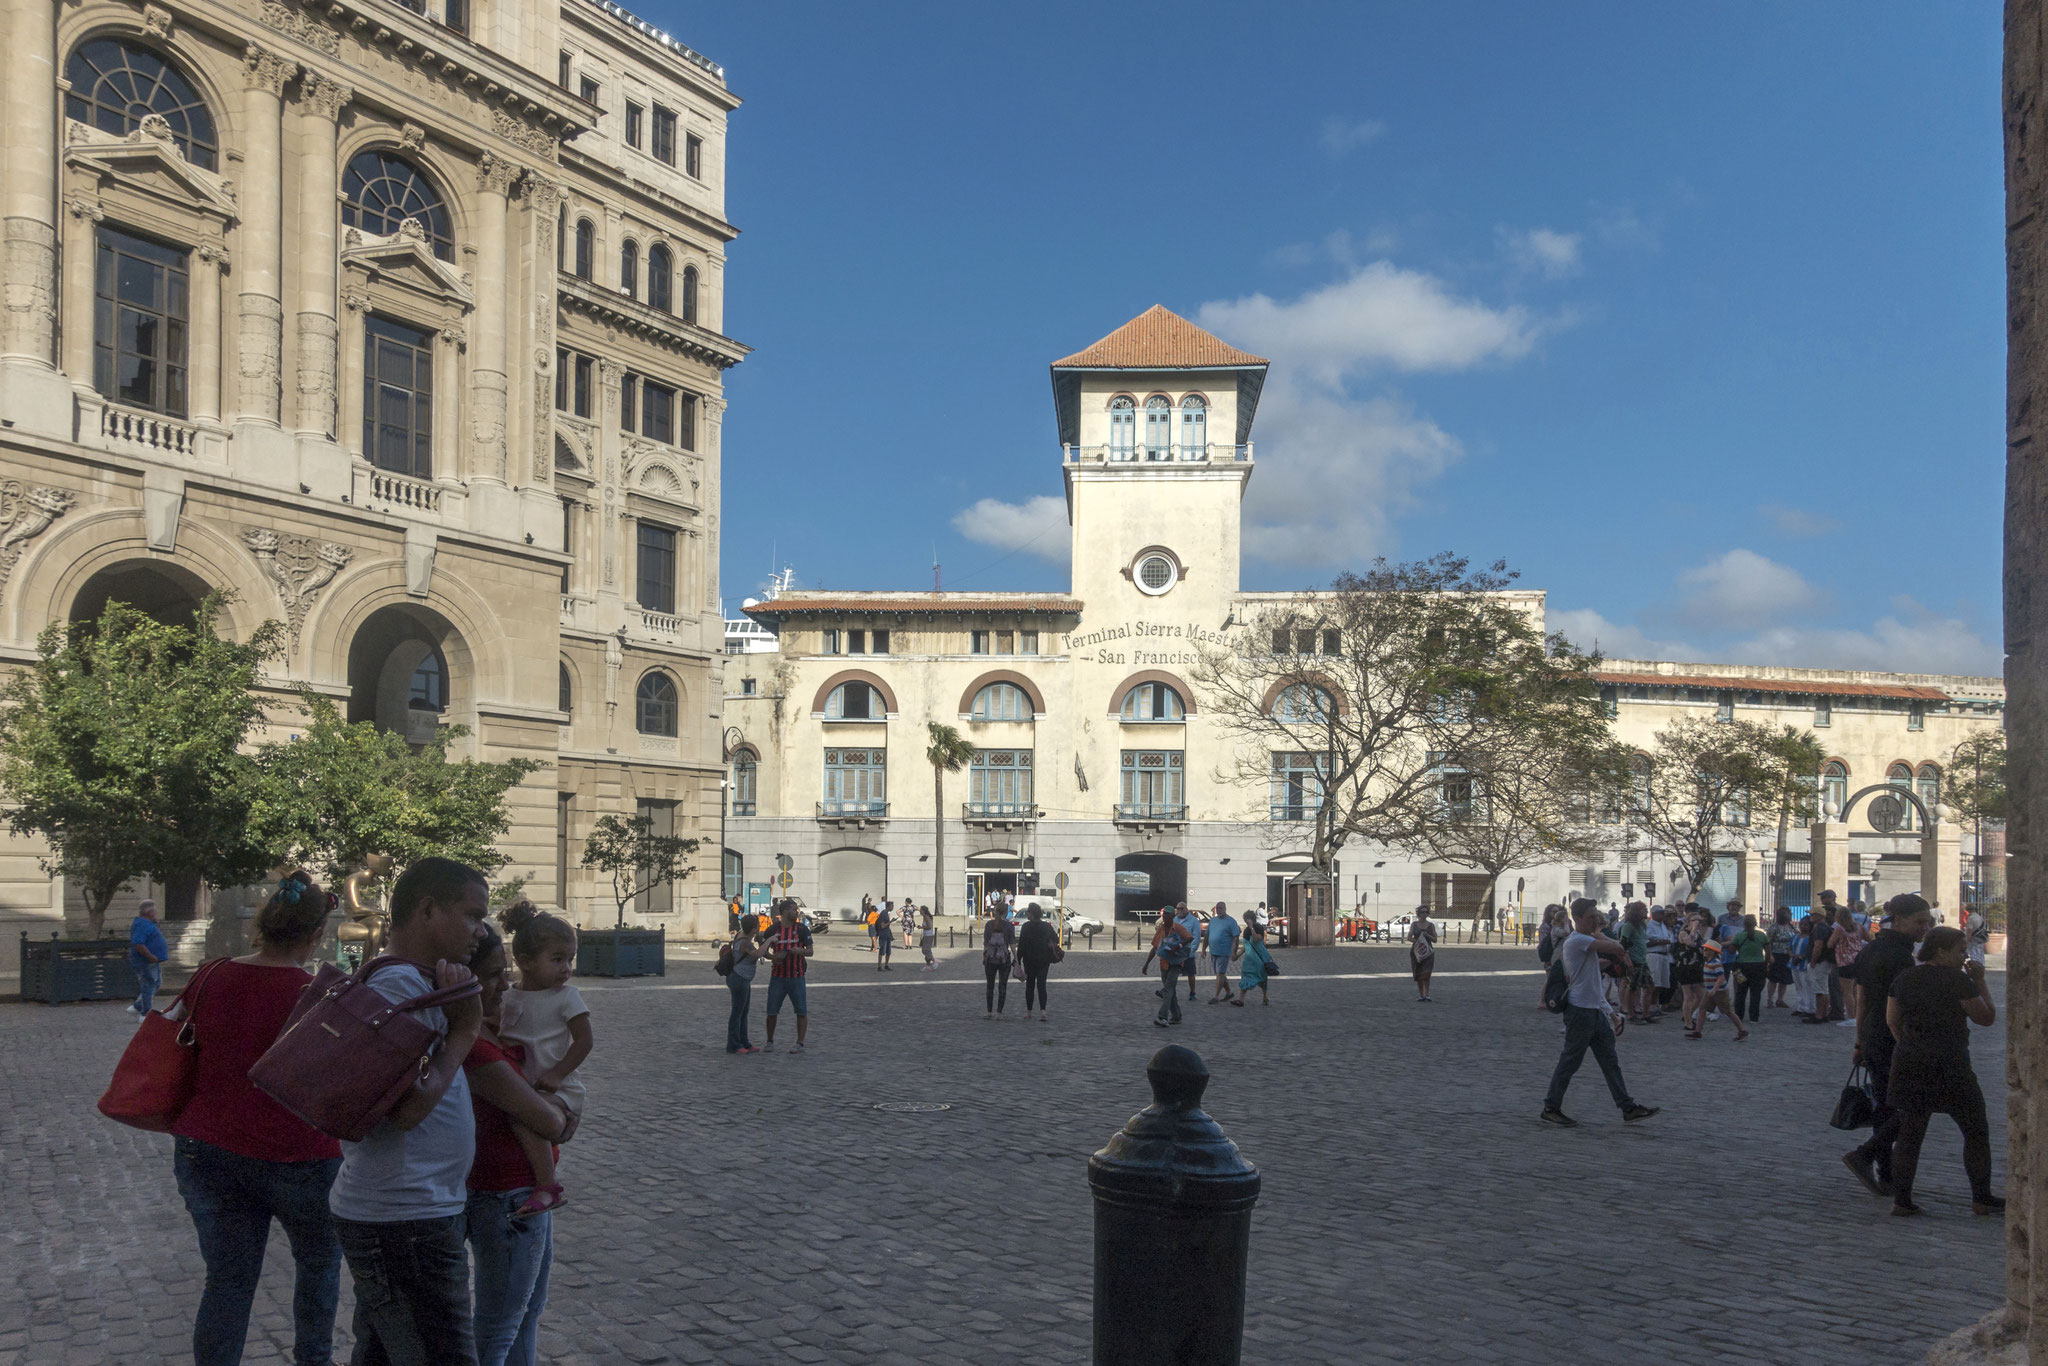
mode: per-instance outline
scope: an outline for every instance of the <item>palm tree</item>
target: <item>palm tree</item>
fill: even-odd
[[[975,752],[973,745],[952,726],[928,722],[929,744],[925,755],[934,769],[935,798],[935,831],[933,916],[944,915],[945,862],[944,857],[944,828],[945,808],[942,780],[947,772],[958,772],[970,762]]]

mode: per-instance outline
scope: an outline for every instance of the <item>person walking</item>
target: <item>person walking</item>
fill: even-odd
[[[1561,1127],[1577,1127],[1561,1108],[1567,1088],[1588,1050],[1592,1051],[1625,1123],[1641,1122],[1657,1113],[1657,1108],[1640,1105],[1629,1094],[1619,1065],[1600,963],[1601,958],[1626,959],[1626,949],[1600,933],[1603,918],[1596,902],[1581,897],[1572,904],[1573,933],[1565,939],[1559,950],[1569,985],[1565,1010],[1565,1042],[1553,1074],[1540,1117],[1543,1122]]]
[[[1769,955],[1766,976],[1767,1005],[1772,1008],[1787,1008],[1786,992],[1793,984],[1791,958],[1798,931],[1792,923],[1789,908],[1781,905],[1776,910],[1768,935]]]
[[[1027,905],[1025,922],[1019,931],[1017,949],[1024,973],[1025,1018],[1029,1021],[1035,991],[1041,1023],[1046,1020],[1046,991],[1050,967],[1064,958],[1056,928],[1045,919],[1042,907],[1036,901]]]
[[[1622,1007],[1630,1023],[1651,1023],[1653,1004],[1651,994],[1654,983],[1648,965],[1647,905],[1640,901],[1630,901],[1612,935],[1625,949],[1626,972],[1621,990]]]
[[[1795,923],[1789,967],[1793,985],[1792,1018],[1804,1021],[1812,1017],[1815,1003],[1810,958],[1811,953],[1810,918],[1805,918]]]
[[[1814,998],[1813,1012],[1804,1023],[1816,1025],[1828,1023],[1833,1012],[1839,1010],[1838,970],[1833,960],[1832,941],[1834,929],[1833,910],[1816,910],[1807,918],[1809,969]],[[1833,893],[1822,893],[1825,898],[1832,898]]]
[[[329,1195],[329,1205],[355,1287],[355,1360],[359,1365],[429,1363],[465,1366],[476,1359],[466,1240],[467,1178],[474,1151],[474,1115],[462,1064],[481,1031],[481,1009],[476,996],[412,1013],[442,1040],[402,1099],[362,1141],[342,1143],[342,1161]],[[411,863],[391,891],[388,955],[401,960],[370,975],[369,987],[393,1003],[473,982],[467,963],[486,936],[489,888],[481,872],[453,860],[430,856]]]
[[[1430,989],[1435,960],[1438,928],[1430,918],[1427,905],[1419,905],[1408,930],[1411,962],[1411,974],[1417,990],[1419,1003],[1427,1003],[1431,1000]]]
[[[885,900],[877,909],[874,925],[878,972],[891,970],[890,964],[894,943],[894,929],[891,902]]]
[[[154,996],[161,985],[163,965],[169,955],[169,946],[158,924],[158,909],[155,900],[145,899],[138,903],[131,925],[128,961],[137,982],[137,996],[127,1009],[138,1022],[151,1012]]]
[[[175,1182],[194,1225],[206,1274],[191,1338],[194,1366],[233,1366],[241,1360],[273,1219],[286,1231],[295,1268],[293,1361],[299,1366],[322,1366],[330,1360],[342,1255],[327,1201],[342,1152],[338,1144],[294,1116],[248,1080],[248,1071],[278,1037],[309,980],[304,964],[321,942],[330,905],[328,895],[302,872],[286,877],[254,918],[255,952],[202,967],[186,994],[187,1019],[196,1047],[194,1092],[172,1126]]]
[[[1689,1037],[1702,1039],[1704,1022],[1719,1021],[1725,1015],[1736,1029],[1736,1042],[1746,1041],[1748,1030],[1730,1000],[1729,989],[1730,966],[1728,960],[1731,951],[1714,936],[1718,928],[1703,918],[1701,951],[1703,956],[1703,1018],[1695,1023]]]
[[[1273,971],[1273,960],[1266,946],[1266,930],[1262,925],[1253,929],[1245,939],[1243,946],[1243,965],[1240,976],[1238,994],[1233,1003],[1237,1007],[1244,1007],[1250,990],[1255,987],[1260,990],[1262,1005],[1269,1006],[1267,987]]]
[[[1200,917],[1190,911],[1185,900],[1176,904],[1175,913],[1176,923],[1185,923],[1190,931],[1190,940],[1182,974],[1187,982],[1189,1003],[1193,1003],[1197,998],[1198,985],[1197,960],[1205,942],[1205,936]]]
[[[1215,990],[1212,994],[1211,1004],[1236,999],[1228,980],[1231,966],[1241,951],[1242,930],[1223,902],[1217,902],[1206,929],[1206,939],[1210,962],[1215,975]]]
[[[749,1025],[751,990],[764,951],[748,927],[743,925],[735,930],[729,944],[730,970],[725,979],[731,996],[726,1051],[730,1054],[750,1054],[756,1051],[750,1040]]]
[[[1200,927],[1193,916],[1173,917],[1170,910],[1162,913],[1162,923],[1156,935],[1156,952],[1162,975],[1161,1003],[1154,1022],[1160,1028],[1181,1024],[1182,1016],[1178,995],[1178,980],[1181,973],[1191,973],[1194,947]]]
[[[1568,919],[1563,906],[1553,903],[1545,906],[1537,937],[1537,954],[1546,971],[1553,960],[1557,949],[1570,932]],[[1544,997],[1543,986],[1539,983],[1539,999],[1536,1005],[1538,1009],[1548,1010],[1548,1004]]]
[[[1983,965],[1986,960],[1990,930],[1988,918],[1982,908],[1972,906],[1964,915],[1964,927],[1967,938],[1967,955],[1970,961]]]
[[[992,1020],[999,1018],[1006,1004],[1007,988],[1016,945],[1016,929],[1004,914],[993,914],[985,921],[983,955],[986,983],[986,1018]]]
[[[558,1132],[565,1142],[577,1123],[559,1097],[543,1095],[523,1075],[530,1062],[525,1046],[498,1033],[511,976],[504,940],[489,925],[469,964],[481,988],[482,1025],[462,1068],[470,1089],[475,1136],[474,1157],[468,1174],[465,1231],[474,1265],[473,1327],[479,1366],[535,1366],[539,1320],[545,1308],[552,1257],[552,1208],[524,1216],[518,1212],[547,1184],[535,1169],[521,1132]]]
[[[1769,937],[1758,929],[1755,915],[1744,915],[1742,929],[1729,944],[1728,951],[1732,956],[1736,981],[1732,1007],[1738,1018],[1745,1013],[1750,1024],[1759,1022],[1767,978],[1770,949]]]
[[[767,938],[766,945],[771,962],[771,973],[765,1010],[765,1039],[762,1051],[773,1051],[781,1004],[786,1000],[791,1006],[795,1017],[796,1041],[790,1052],[805,1053],[808,1022],[806,983],[808,960],[815,954],[811,931],[800,922],[795,900],[786,898],[778,903],[777,912],[780,921]]]
[[[924,961],[924,972],[936,971],[935,949],[936,941],[936,928],[932,912],[929,906],[920,906],[919,911],[920,933],[920,944]]]
[[[1896,1043],[1888,1096],[1899,1122],[1892,1162],[1893,1215],[1922,1214],[1912,1199],[1921,1145],[1933,1113],[1947,1113],[1962,1132],[1965,1170],[1971,1188],[1973,1213],[1981,1216],[2001,1213],[2006,1201],[1991,1191],[1991,1152],[1986,1102],[1970,1061],[1968,1022],[1987,1028],[1996,1021],[1996,1009],[1985,986],[1984,966],[1968,960],[1966,932],[1946,926],[1929,930],[1919,950],[1919,965],[1900,973],[1893,983],[1885,1017]]]
[[[1894,1150],[1901,1124],[1890,1099],[1890,1080],[1897,1044],[1887,1020],[1891,992],[1898,978],[1915,965],[1916,951],[1934,926],[1933,912],[1924,898],[1908,892],[1891,898],[1885,905],[1889,924],[1878,931],[1858,958],[1857,971],[1863,1003],[1854,1058],[1867,1070],[1873,1109],[1872,1137],[1842,1157],[1845,1165],[1864,1187],[1880,1197],[1892,1194]]]
[[[1836,907],[1835,928],[1830,940],[1845,1017],[1838,1020],[1842,1027],[1855,1028],[1860,1015],[1861,995],[1854,971],[1856,960],[1868,940],[1850,908]]]
[[[1660,1015],[1671,1003],[1673,989],[1671,979],[1671,955],[1672,931],[1662,906],[1651,907],[1645,928],[1646,944],[1646,958],[1652,981],[1653,1015]]]

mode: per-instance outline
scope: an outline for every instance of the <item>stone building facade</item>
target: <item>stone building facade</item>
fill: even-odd
[[[0,342],[0,657],[27,659],[42,628],[93,613],[111,596],[175,615],[213,588],[230,591],[235,632],[272,617],[289,624],[289,656],[272,671],[274,734],[290,732],[289,695],[308,686],[342,702],[349,716],[415,735],[459,721],[478,757],[532,756],[549,764],[513,793],[506,873],[586,920],[610,907],[574,859],[596,816],[645,808],[683,835],[714,829],[719,807],[717,551],[722,375],[747,349],[723,334],[725,141],[734,98],[719,67],[605,0],[327,0],[8,2]],[[18,925],[52,926],[77,900],[40,870],[30,841],[0,847],[0,942]],[[716,903],[708,869],[642,908],[686,932]]]
[[[1158,307],[1052,368],[1056,444],[1072,527],[1071,591],[1027,593],[785,591],[747,611],[777,633],[770,652],[751,639],[728,660],[725,708],[733,799],[727,817],[727,890],[767,883],[788,855],[794,893],[828,909],[856,906],[862,894],[932,901],[935,821],[945,821],[946,905],[956,911],[990,887],[1052,898],[1064,872],[1068,903],[1103,919],[1178,900],[1276,903],[1284,880],[1309,867],[1317,793],[1312,754],[1242,754],[1243,739],[1206,711],[1192,674],[1202,648],[1250,648],[1244,628],[1301,597],[1239,588],[1239,504],[1257,465],[1251,432],[1268,365]],[[1831,744],[1830,779],[1853,791],[1903,767],[1917,794],[1930,791],[1957,740],[2002,718],[1999,681],[1615,660],[1605,678],[1619,736],[1646,748],[1657,729],[1688,708],[1811,726]],[[1477,911],[1486,880],[1469,869],[1353,844],[1336,864],[1339,904],[1393,917],[1427,900],[1451,918]],[[1519,878],[1531,909],[1574,891],[1618,898],[1623,883],[1667,882],[1671,861],[1617,834],[1614,855],[1587,865],[1511,869],[1502,882],[1505,901]],[[1864,804],[1851,845],[1888,893],[1915,884],[1918,833],[1877,834]],[[942,811],[924,755],[928,720],[956,726],[977,750],[969,769],[947,777]],[[1728,830],[1729,864],[1702,895],[1733,896],[1738,878],[1759,876],[1759,832]],[[1786,890],[1798,891],[1810,831],[1794,832]],[[1513,603],[1540,619],[1543,593],[1511,592]],[[1290,643],[1296,653],[1327,649],[1312,639]]]

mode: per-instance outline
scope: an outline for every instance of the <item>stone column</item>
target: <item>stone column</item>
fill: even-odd
[[[55,66],[56,6],[47,0],[8,0],[7,136],[5,140],[4,279],[5,324],[0,346],[7,362],[25,361],[53,369],[56,257],[56,163],[59,129]]]
[[[63,352],[60,365],[78,386],[88,389],[92,387],[95,301],[96,226],[105,216],[97,203],[74,198],[67,203],[68,221],[62,272]]]
[[[300,438],[331,442],[335,433],[338,335],[337,176],[336,123],[352,96],[351,88],[310,71],[301,82],[299,102],[298,208],[295,247],[299,268],[297,331],[297,393],[296,428]]]
[[[1761,851],[1745,849],[1737,853],[1737,898],[1742,902],[1746,912],[1756,914],[1760,925],[1769,924],[1772,915],[1771,890],[1764,874],[1764,855]]]
[[[192,419],[201,425],[218,425],[222,412],[222,294],[230,260],[225,248],[208,244],[196,249],[191,274],[192,314],[190,387]]]
[[[1835,890],[1845,905],[1848,899],[1849,863],[1848,824],[1838,820],[1820,820],[1810,826],[1811,873],[1810,904],[1818,907],[1822,890]]]
[[[507,195],[520,167],[487,153],[478,167],[477,255],[474,276],[475,320],[471,369],[472,432],[469,475],[472,482],[508,484],[506,432],[507,395],[506,346]]]
[[[235,415],[238,422],[279,429],[281,422],[282,306],[282,90],[296,73],[296,65],[287,58],[251,45],[244,54],[246,170],[238,188],[241,224],[238,312],[238,376]]]
[[[535,362],[532,396],[532,441],[527,486],[546,490],[553,483],[553,369],[555,357],[557,216],[564,195],[559,184],[530,173],[522,183],[522,193],[530,215],[533,258],[531,271],[532,291],[531,341]]]
[[[1961,878],[1961,830],[1954,822],[1938,818],[1923,835],[1921,845],[1920,894],[1941,913],[1944,923],[1957,926],[1962,925]]]

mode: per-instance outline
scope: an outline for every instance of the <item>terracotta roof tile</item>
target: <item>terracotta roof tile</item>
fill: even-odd
[[[987,613],[1061,614],[1078,613],[1083,605],[1079,599],[1054,595],[1022,594],[1010,595],[892,592],[834,594],[793,592],[743,609],[754,617],[820,613],[926,614]]]
[[[1893,685],[1811,680],[1738,678],[1692,675],[1617,673],[1602,671],[1597,676],[1602,683],[1621,685],[1670,686],[1778,694],[1882,697],[1930,701],[1948,701],[1948,694],[1937,688],[1909,685]]]
[[[1157,369],[1266,366],[1268,361],[1232,347],[1196,325],[1157,304],[1086,349],[1052,363],[1054,368],[1106,368]]]

